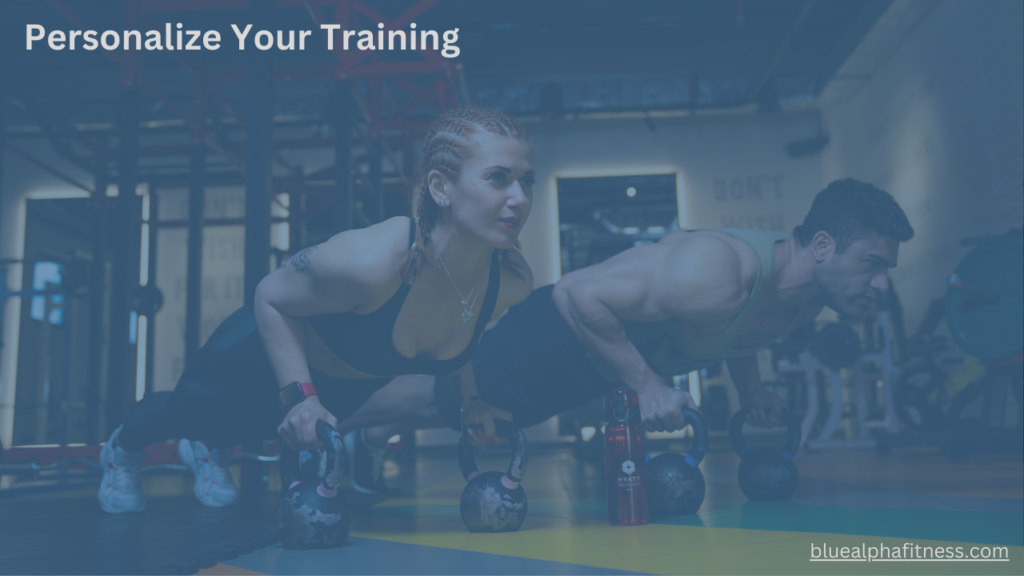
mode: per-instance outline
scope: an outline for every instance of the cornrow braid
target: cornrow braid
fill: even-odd
[[[422,156],[417,173],[416,184],[410,196],[410,213],[415,223],[416,232],[414,242],[402,263],[401,274],[403,281],[410,284],[414,282],[423,260],[431,255],[430,235],[438,220],[440,213],[438,205],[432,201],[427,178],[431,171],[437,170],[455,183],[459,180],[464,162],[472,155],[474,143],[470,140],[475,134],[487,133],[515,139],[533,145],[531,139],[515,120],[505,114],[489,108],[466,106],[447,111],[439,117],[425,138]],[[519,267],[510,259],[509,250],[505,249],[498,253],[502,266],[519,278],[523,277]]]

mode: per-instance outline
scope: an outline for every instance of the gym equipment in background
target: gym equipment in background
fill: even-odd
[[[983,360],[998,360],[1014,356],[1024,348],[1024,239],[1006,236],[986,239],[965,256],[948,280],[948,289],[945,302],[947,327],[954,342],[968,354]]]
[[[1012,230],[1005,236],[962,240],[963,245],[978,244],[963,259],[949,278],[945,304],[946,321],[952,339],[961,349],[986,363],[984,373],[951,398],[946,416],[946,447],[952,460],[966,460],[971,453],[995,451],[1020,451],[1024,446],[1024,334],[1024,241],[1020,230]],[[977,418],[967,418],[968,408],[980,400]]]
[[[59,304],[63,338],[61,365],[61,375],[55,379],[59,384],[61,402],[59,428],[57,435],[58,444],[63,447],[69,444],[71,409],[73,362],[75,343],[74,333],[75,306],[78,299],[88,296],[90,280],[90,262],[76,257],[72,254],[64,254],[47,249],[38,249],[39,257],[60,263],[60,283],[47,282],[44,290],[26,289],[12,291],[7,288],[6,265],[23,263],[22,259],[0,259],[0,348],[3,348],[2,328],[4,324],[4,311],[7,298],[20,297],[29,303],[35,296],[44,296],[44,320],[47,324],[45,334],[49,335],[49,318],[55,304]],[[37,441],[46,436],[46,422],[48,414],[48,406],[40,404],[36,418],[41,434],[37,434]]]
[[[811,351],[824,365],[833,370],[847,368],[855,364],[861,355],[861,343],[859,334],[848,324],[842,323],[831,323],[825,325],[817,334],[810,347]]]
[[[861,332],[865,331],[864,326],[844,324],[829,324],[819,334],[799,340],[807,343],[806,349],[799,351],[799,341],[781,353],[775,367],[776,372],[785,377],[802,375],[806,383],[806,410],[800,427],[802,436],[799,445],[811,450],[841,448],[868,448],[876,446],[876,440],[871,436],[872,428],[881,428],[891,435],[899,431],[892,384],[895,380],[896,369],[893,353],[894,338],[889,299],[880,298],[878,312],[870,324],[878,327],[877,348],[865,350],[861,342]],[[881,396],[882,419],[869,423],[873,413],[869,406],[866,372],[878,366],[873,397]],[[850,433],[844,439],[835,437],[844,416],[844,388],[847,384],[851,386],[853,410],[845,415],[853,417]],[[813,438],[821,407],[826,403],[822,401],[818,383],[818,373],[825,375],[825,390],[828,394],[827,415]]]

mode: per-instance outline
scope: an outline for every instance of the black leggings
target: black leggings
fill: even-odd
[[[174,391],[147,394],[131,411],[119,436],[120,445],[129,451],[138,451],[148,445],[179,437],[203,441],[212,446],[231,446],[243,441],[278,438],[277,429],[284,415],[278,405],[278,384],[256,328],[251,309],[243,308],[228,317],[215,331],[193,361],[185,369]],[[388,383],[392,377],[368,379],[344,379],[332,377],[311,369],[312,380],[321,402],[340,422],[349,417],[370,398],[374,392]]]

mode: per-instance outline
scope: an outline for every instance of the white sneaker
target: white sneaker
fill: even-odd
[[[387,488],[382,475],[384,462],[386,454],[386,447],[378,447],[370,445],[366,440],[365,429],[353,430],[343,437],[346,452],[350,484],[352,488],[361,493],[371,495],[385,492]]]
[[[103,475],[97,499],[104,511],[114,514],[140,512],[145,511],[145,497],[142,487],[141,468],[146,456],[145,451],[129,452],[120,447],[114,447],[115,440],[123,427],[118,427],[101,450],[100,456]]]
[[[218,508],[235,504],[239,495],[238,490],[234,484],[227,466],[231,455],[220,455],[217,449],[211,451],[201,442],[182,439],[179,443],[178,452],[181,459],[192,471],[195,476],[194,492],[198,500],[207,507]]]

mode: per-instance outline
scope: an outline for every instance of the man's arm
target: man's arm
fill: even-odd
[[[655,322],[673,318],[686,328],[710,334],[725,327],[745,305],[749,289],[742,272],[740,259],[733,247],[719,239],[704,236],[678,237],[671,241],[637,247],[621,253],[600,264],[569,273],[555,285],[553,299],[562,316],[596,361],[603,362],[613,374],[638,392],[645,428],[649,430],[674,430],[686,425],[680,408],[685,405],[697,409],[690,395],[665,386],[626,335],[622,321]]]
[[[781,426],[781,415],[786,406],[780,397],[764,388],[761,381],[756,353],[748,356],[731,359],[726,361],[731,377],[740,397],[741,407],[753,407],[747,418],[747,422],[754,426],[765,427]]]
[[[670,431],[680,429],[686,426],[685,418],[680,410],[684,406],[698,409],[689,394],[667,387],[647,363],[627,336],[622,322],[602,299],[595,283],[584,281],[565,281],[572,275],[567,275],[556,285],[552,296],[560,313],[596,361],[600,362],[624,383],[637,392],[644,428],[649,431]]]

